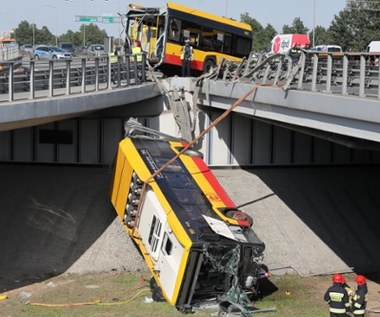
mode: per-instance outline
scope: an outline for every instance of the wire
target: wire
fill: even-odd
[[[31,306],[48,307],[65,307],[84,306],[89,305],[108,306],[123,305],[128,304],[135,300],[138,296],[147,291],[151,291],[147,288],[144,288],[138,292],[129,299],[125,301],[117,302],[101,302],[101,300],[96,300],[87,302],[71,303],[63,303],[59,304],[49,303],[30,303]]]

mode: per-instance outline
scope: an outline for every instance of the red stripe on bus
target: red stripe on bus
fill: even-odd
[[[171,54],[165,54],[165,60],[164,60],[166,64],[176,65],[178,66],[182,66],[182,62],[179,56]],[[200,70],[198,71],[203,71],[203,62],[195,60],[194,59],[191,63],[191,69]]]
[[[193,160],[206,179],[207,180],[226,207],[232,208],[236,208],[235,204],[228,195],[218,181],[214,174],[210,171],[208,167],[205,163],[202,158],[193,157]]]

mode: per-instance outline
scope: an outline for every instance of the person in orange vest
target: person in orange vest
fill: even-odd
[[[366,311],[367,297],[368,290],[365,276],[361,275],[357,275],[355,278],[355,282],[357,283],[357,288],[353,297],[352,304],[352,312],[355,317],[364,317]]]
[[[347,292],[344,288],[342,284],[343,279],[341,274],[337,273],[332,276],[333,286],[329,287],[324,296],[324,300],[329,304],[330,317],[346,317],[347,315],[346,313],[349,308],[349,300]]]
[[[190,70],[191,62],[193,59],[194,51],[193,53],[193,48],[190,44],[190,40],[188,39],[185,40],[185,45],[182,47],[181,52],[180,58],[182,62],[182,75],[183,77],[190,76]]]

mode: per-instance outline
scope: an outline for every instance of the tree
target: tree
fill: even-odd
[[[314,30],[314,35],[315,41],[314,45],[317,46],[315,45],[327,44],[332,43],[331,37],[328,31],[322,26],[316,26]],[[313,36],[313,32],[312,30],[309,34],[309,37],[312,42]]]
[[[343,51],[344,50],[363,51],[370,41],[379,39],[378,32],[380,25],[380,12],[367,10],[351,10],[346,8],[346,9],[340,12],[338,16],[336,16],[328,30],[332,43],[342,46]]]
[[[257,20],[253,18],[246,12],[247,13],[241,14],[240,21],[247,24],[251,25],[253,31],[253,35],[252,50],[256,51],[257,52],[265,51],[269,45],[276,32],[273,26],[269,24],[264,28],[263,27]]]
[[[309,30],[304,24],[300,17],[296,17],[293,21],[293,22],[292,26],[284,25],[282,31],[283,34],[304,34],[308,33]]]

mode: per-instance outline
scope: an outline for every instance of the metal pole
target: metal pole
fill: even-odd
[[[313,31],[312,46],[315,47],[315,36],[316,20],[316,0],[313,0],[314,7],[313,8]]]

